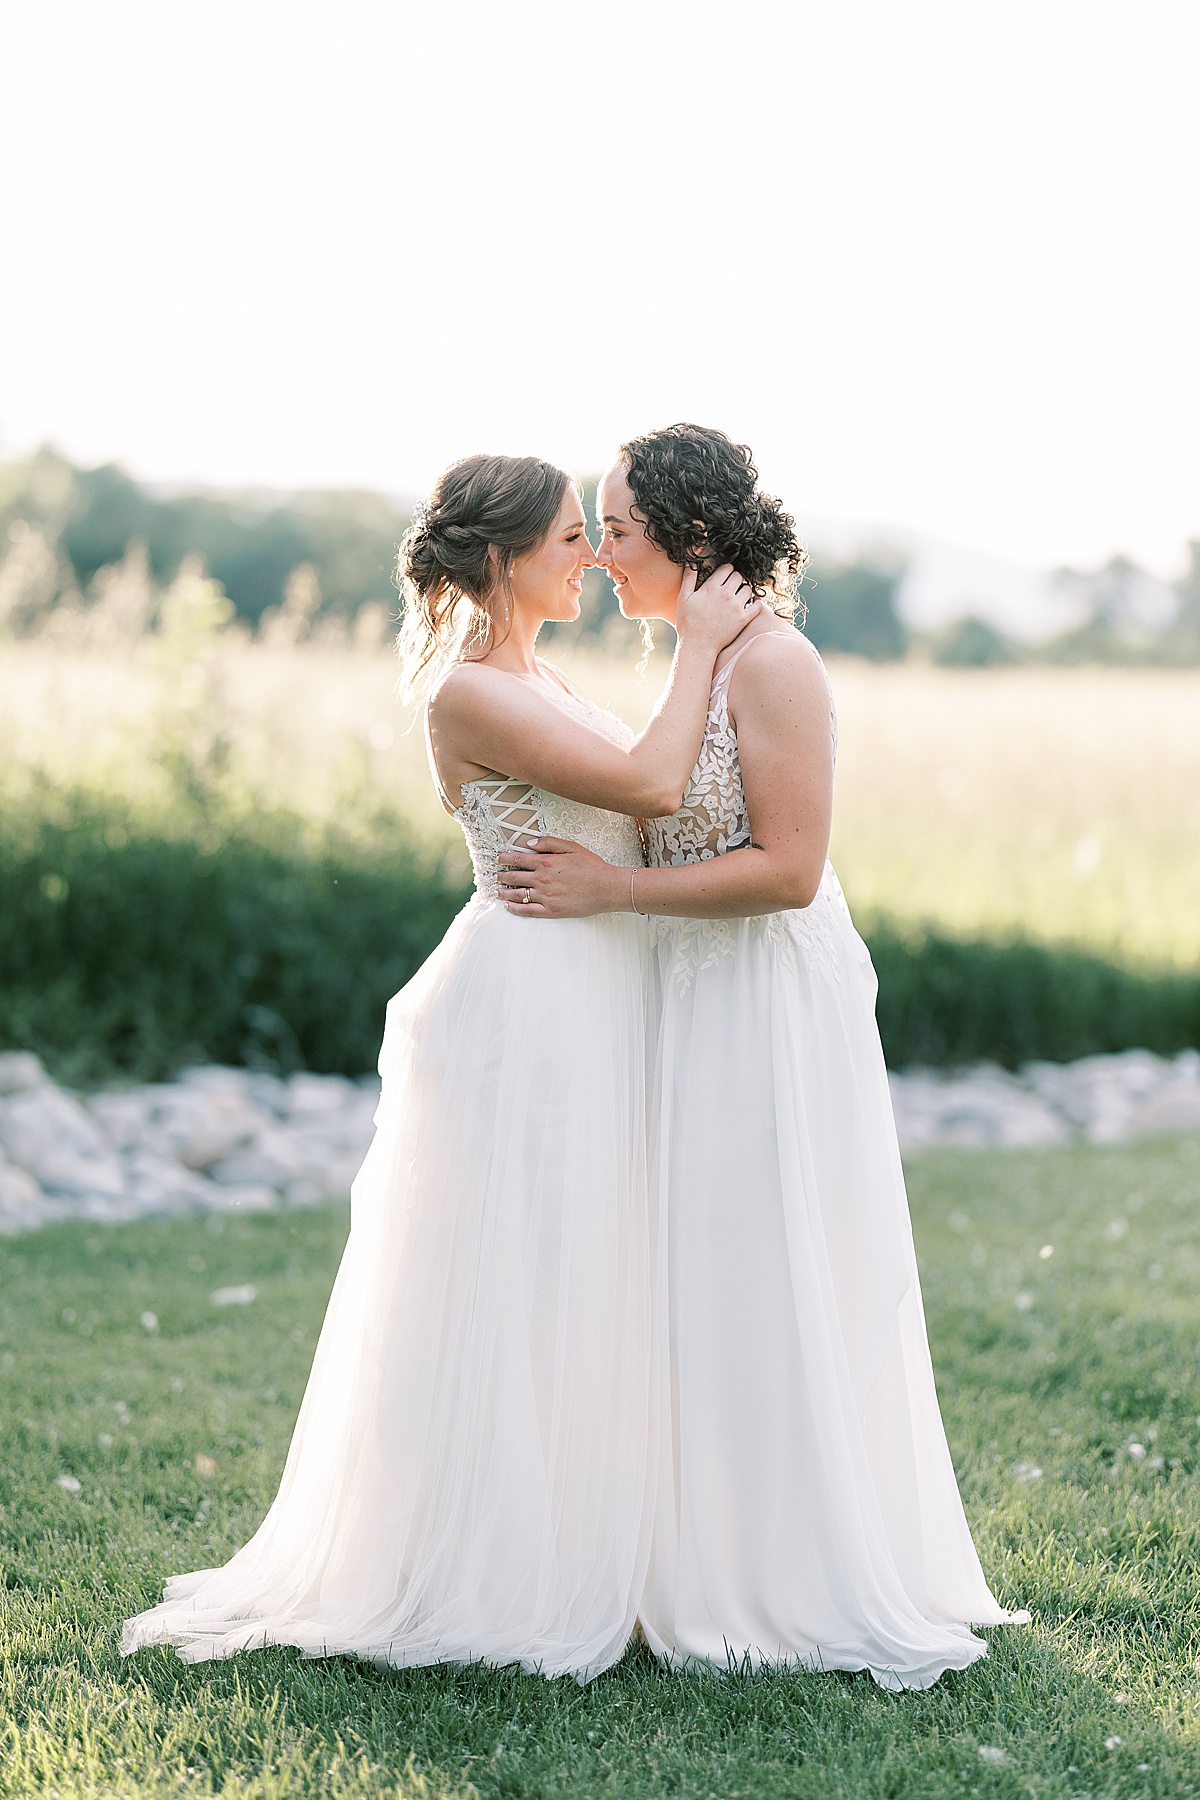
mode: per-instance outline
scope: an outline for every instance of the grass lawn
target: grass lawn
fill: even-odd
[[[220,1562],[251,1533],[273,1494],[347,1223],[343,1211],[54,1229],[0,1247],[0,1795],[82,1795],[723,1796],[1162,1796],[1200,1792],[1200,1144],[1167,1142],[1136,1149],[927,1154],[911,1166],[911,1191],[933,1348],[949,1435],[986,1571],[1003,1599],[1032,1608],[1034,1625],[991,1631],[991,1657],[926,1694],[891,1697],[852,1675],[677,1676],[637,1652],[589,1687],[476,1669],[398,1673],[271,1650],[193,1669],[157,1649],[122,1663],[115,1648],[121,1617],[152,1602],[168,1573]],[[253,1304],[215,1308],[211,1291],[250,1282],[259,1290]]]

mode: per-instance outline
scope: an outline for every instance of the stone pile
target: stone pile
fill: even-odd
[[[26,1230],[65,1217],[109,1223],[154,1214],[304,1206],[345,1196],[370,1142],[379,1089],[378,1079],[302,1073],[283,1079],[265,1073],[220,1067],[191,1068],[173,1082],[74,1096],[53,1083],[32,1054],[0,1053],[0,1231]],[[990,1063],[959,1072],[911,1070],[892,1075],[891,1086],[901,1146],[1039,1147],[1082,1141],[1108,1145],[1168,1132],[1200,1132],[1200,1054],[1190,1049],[1170,1060],[1136,1050],[1067,1064],[1031,1063],[1014,1075]]]
[[[231,1210],[256,1211],[344,1197],[371,1140],[379,1080],[298,1074],[284,1080],[269,1074],[218,1067],[188,1069],[176,1081],[75,1097],[54,1084],[32,1054],[0,1054],[0,1229],[21,1230],[68,1217],[111,1223],[151,1214]]]
[[[1170,1060],[1136,1049],[1113,1055],[1087,1057],[1068,1064],[1031,1062],[1014,1074],[987,1062],[964,1071],[907,1070],[889,1077],[901,1149],[912,1150],[941,1145],[980,1147],[1041,1147],[1081,1140],[1096,1144],[1117,1144],[1166,1133],[1200,1133],[1200,1052],[1189,1048]]]

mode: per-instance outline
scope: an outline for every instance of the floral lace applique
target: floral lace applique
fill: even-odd
[[[809,969],[821,969],[835,980],[841,979],[837,948],[837,917],[846,910],[831,866],[827,865],[821,888],[809,907],[738,919],[690,919],[655,916],[652,923],[652,941],[670,944],[669,975],[680,992],[687,992],[697,974],[736,954],[738,928],[744,926],[750,935],[775,948],[789,973],[797,973],[800,958]]]
[[[728,679],[732,662],[714,680],[704,739],[678,813],[646,822],[646,831],[652,866],[677,866],[708,859],[750,844],[751,834],[738,761],[736,734],[728,713]]]
[[[728,687],[732,661],[714,679],[704,740],[679,810],[669,818],[648,820],[645,827],[650,866],[679,866],[709,859],[747,846],[752,838],[741,776],[736,734],[728,709]],[[833,867],[827,864],[818,893],[809,907],[738,919],[688,919],[655,915],[651,932],[655,941],[670,945],[670,979],[685,993],[698,973],[735,954],[741,928],[778,950],[788,970],[795,972],[799,955],[810,968],[823,970],[838,979],[836,929],[839,912],[849,916]],[[836,718],[830,694],[831,731],[836,758]]]

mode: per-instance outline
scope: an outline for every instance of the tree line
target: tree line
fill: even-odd
[[[160,492],[138,482],[114,464],[83,470],[48,448],[0,466],[0,635],[36,633],[50,614],[81,619],[112,589],[111,572],[130,557],[147,582],[168,584],[186,563],[220,586],[237,616],[253,629],[294,613],[301,622],[347,622],[369,614],[385,622],[398,605],[393,575],[397,545],[412,516],[405,503],[361,490],[310,491],[280,496],[258,493]],[[1148,624],[1137,598],[1146,576],[1128,559],[1116,558],[1095,572],[1060,571],[1058,579],[1085,601],[1085,623],[1033,651],[970,613],[940,632],[919,634],[908,629],[897,606],[904,567],[868,561],[811,564],[802,583],[803,629],[818,647],[890,662],[915,653],[952,666],[991,666],[1023,661],[1200,664],[1200,543],[1192,543],[1190,570],[1176,586],[1174,615]],[[604,634],[618,615],[615,595],[603,571],[592,570],[586,582],[580,623],[567,636]],[[585,506],[594,505],[595,483],[584,483]]]

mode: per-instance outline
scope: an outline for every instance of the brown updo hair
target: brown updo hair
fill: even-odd
[[[722,431],[679,422],[628,441],[620,448],[634,502],[633,516],[643,523],[647,537],[677,565],[696,569],[701,580],[720,564],[729,563],[770,607],[787,618],[796,615],[798,587],[808,555],[797,534],[794,520],[778,498],[758,491],[758,474],[749,446],[736,444]]]
[[[448,664],[465,656],[485,654],[497,641],[496,596],[507,592],[512,560],[537,548],[553,529],[572,478],[555,466],[538,458],[477,454],[458,459],[442,475],[399,545],[396,574],[403,599],[403,620],[397,646],[401,664],[401,692],[412,698],[429,688]]]

